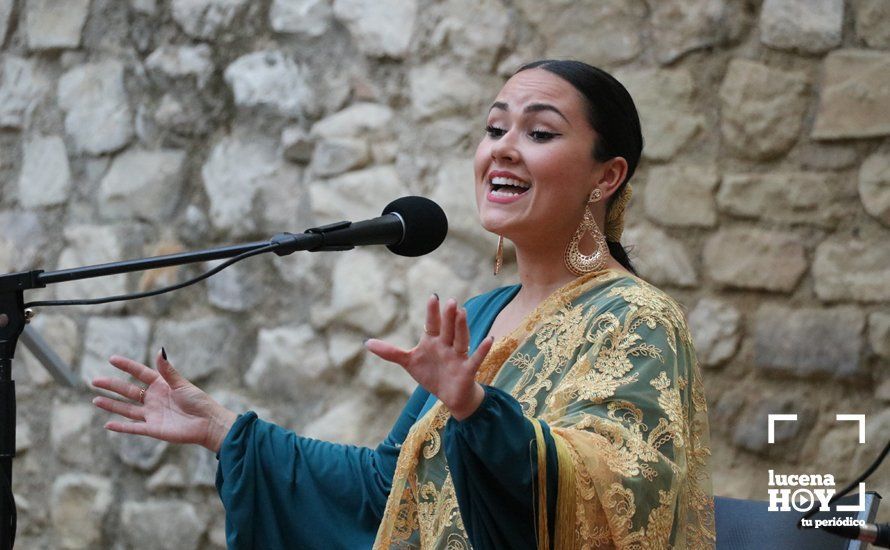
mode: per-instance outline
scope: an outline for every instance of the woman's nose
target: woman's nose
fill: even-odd
[[[516,162],[520,156],[516,144],[514,131],[510,130],[495,141],[491,149],[491,156],[493,160],[501,160],[511,162]]]

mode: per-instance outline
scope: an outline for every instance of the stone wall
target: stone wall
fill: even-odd
[[[105,359],[114,352],[149,361],[163,344],[180,370],[234,409],[249,409],[305,435],[371,445],[384,434],[413,385],[406,375],[362,352],[362,340],[373,335],[409,345],[420,333],[424,300],[430,292],[462,298],[515,280],[515,268],[497,280],[489,275],[495,240],[476,225],[472,191],[472,150],[482,134],[485,109],[504,80],[521,62],[545,56],[570,56],[611,69],[639,103],[646,143],[625,239],[643,276],[686,305],[706,378],[711,414],[716,492],[765,499],[767,471],[835,473],[845,483],[874,457],[890,429],[890,53],[890,4],[885,0],[158,0],[0,0],[0,270],[63,268],[259,239],[329,221],[374,217],[391,198],[410,193],[428,195],[445,207],[452,227],[446,245],[423,259],[404,259],[379,250],[250,259],[195,287],[162,297],[123,304],[42,310],[34,324],[84,380],[111,370]],[[91,408],[89,391],[60,388],[21,346],[14,374],[19,384],[18,451],[14,474],[21,548],[223,548],[223,513],[212,485],[216,462],[210,452],[103,432],[106,415]],[[28,297],[92,297],[164,286],[200,271],[192,267],[54,286]],[[778,445],[766,445],[766,413],[797,412],[802,420],[777,431]],[[868,443],[858,446],[855,425],[834,422],[835,413],[866,413]],[[890,464],[868,485],[890,495]]]

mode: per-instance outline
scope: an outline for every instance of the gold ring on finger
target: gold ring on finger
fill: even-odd
[[[144,398],[146,393],[146,389],[144,388],[140,388],[139,401],[139,402],[144,404]]]
[[[436,337],[440,334],[438,333],[431,332],[427,326],[426,328],[425,326],[424,331],[428,336],[435,337]]]

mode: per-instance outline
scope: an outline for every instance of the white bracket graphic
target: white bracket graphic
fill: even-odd
[[[835,510],[841,512],[845,512],[849,511],[856,512],[860,512],[865,510],[865,493],[866,491],[864,483],[860,482],[858,487],[859,495],[859,500],[857,505],[836,505]]]
[[[798,417],[797,414],[768,414],[768,444],[775,444],[775,421],[797,421]]]
[[[836,421],[855,421],[859,423],[859,443],[864,445],[865,441],[865,414],[836,414]]]

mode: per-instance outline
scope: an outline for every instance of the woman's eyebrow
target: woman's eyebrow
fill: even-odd
[[[547,111],[551,111],[556,113],[568,123],[570,124],[567,118],[553,105],[544,103],[533,103],[526,106],[523,110],[524,113]],[[507,103],[498,101],[495,101],[489,110],[498,109],[505,111],[509,111],[509,107]]]

